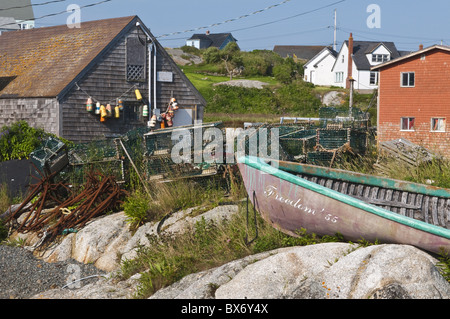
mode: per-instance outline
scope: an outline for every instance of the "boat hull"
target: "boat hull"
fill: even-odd
[[[329,235],[342,234],[346,240],[357,241],[362,239],[374,242],[404,244],[413,245],[431,252],[439,253],[443,249],[450,252],[450,230],[416,221],[411,218],[405,217],[334,191],[279,170],[259,161],[254,165],[249,165],[248,159],[238,163],[246,189],[254,206],[264,219],[281,231],[293,236],[297,236],[299,230],[304,229],[308,232],[320,235]]]

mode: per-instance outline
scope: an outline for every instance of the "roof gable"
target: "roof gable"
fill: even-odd
[[[392,42],[383,42],[361,41],[354,41],[353,46],[353,60],[356,66],[360,70],[370,70],[372,66],[367,58],[366,54],[370,54],[382,44],[387,50],[391,52],[391,59],[395,59],[401,56],[400,55],[396,48],[395,44]],[[345,42],[348,47],[348,40]]]
[[[129,17],[83,22],[80,28],[69,28],[65,25],[3,33],[0,37],[0,77],[15,77],[0,93],[0,97],[56,97],[84,70],[91,64],[94,59],[110,46],[114,39],[120,35],[127,26],[132,26],[131,22],[138,16]]]
[[[392,65],[410,58],[412,58],[420,56],[425,53],[436,50],[440,50],[448,52],[450,52],[450,46],[435,45],[424,49],[407,54],[403,54],[394,60],[389,61],[373,67],[370,69],[374,70],[378,70],[387,66]]]
[[[323,60],[330,55],[334,60],[337,58],[337,52],[329,47],[326,47],[323,49],[312,58],[306,63],[305,62],[304,68],[307,68],[311,63],[315,62],[314,65],[315,66]],[[317,59],[322,55],[323,52],[327,52],[321,59]]]

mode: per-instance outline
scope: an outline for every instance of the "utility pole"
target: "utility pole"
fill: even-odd
[[[335,8],[334,15],[335,15],[334,20],[334,37],[333,48],[335,52],[337,49],[337,44],[336,46],[337,38],[337,11]]]

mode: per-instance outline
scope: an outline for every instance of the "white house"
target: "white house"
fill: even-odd
[[[0,22],[0,28],[3,31],[10,31],[20,29],[31,29],[35,27],[33,7],[31,0],[0,0],[0,17],[3,18]],[[11,19],[11,18],[15,21],[9,21],[5,20],[6,18]]]
[[[310,60],[304,65],[304,79],[306,82],[310,82],[317,85],[329,86],[334,80],[333,74],[331,70],[336,60],[337,52],[332,49],[328,47],[325,47],[317,54]]]
[[[305,81],[311,82],[318,85],[335,86],[345,88],[349,88],[349,78],[351,77],[354,81],[354,89],[359,90],[372,90],[378,88],[378,71],[371,71],[371,67],[397,58],[409,52],[399,52],[393,42],[365,41],[354,41],[351,33],[349,39],[345,41],[340,50],[334,57],[333,65],[329,66],[329,62],[333,60],[331,55],[325,56],[325,52],[320,53],[305,65]]]

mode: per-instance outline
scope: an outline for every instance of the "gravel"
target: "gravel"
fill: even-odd
[[[71,284],[79,286],[97,281],[99,277],[93,275],[105,275],[105,272],[98,269],[93,265],[80,263],[74,260],[68,260],[63,262],[49,263],[43,261],[33,256],[32,252],[22,248],[3,245],[0,245],[0,299],[28,299],[39,293],[56,288],[61,288],[65,286],[73,280],[84,279]],[[90,279],[85,277],[95,276]],[[70,290],[70,287],[65,288]]]

